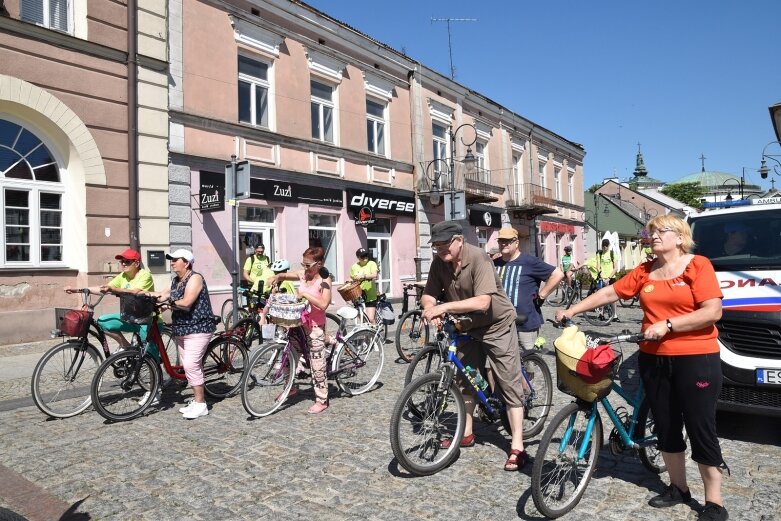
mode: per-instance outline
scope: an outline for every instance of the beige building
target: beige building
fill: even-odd
[[[0,3],[0,195],[2,238],[0,253],[0,340],[4,344],[44,337],[54,326],[54,307],[75,307],[80,300],[62,293],[62,286],[96,285],[118,271],[113,255],[132,245],[143,252],[168,248],[167,203],[167,78],[166,5],[155,0],[129,0],[127,4],[112,2],[33,0],[6,0]]]

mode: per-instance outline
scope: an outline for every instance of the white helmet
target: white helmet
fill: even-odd
[[[291,268],[289,262],[283,259],[279,259],[270,264],[270,269],[275,273],[287,271]]]

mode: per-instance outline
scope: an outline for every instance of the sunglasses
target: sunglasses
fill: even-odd
[[[499,239],[496,241],[500,244],[509,244],[518,240],[517,238],[512,238],[514,239]]]
[[[308,269],[319,264],[319,262],[310,263],[306,263],[302,262],[301,265],[303,268]]]
[[[123,260],[119,260],[119,264],[123,266],[128,266],[132,265],[137,261],[131,260],[121,259]]]

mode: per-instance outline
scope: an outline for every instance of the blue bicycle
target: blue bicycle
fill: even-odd
[[[637,451],[644,466],[656,474],[666,471],[661,455],[656,446],[653,416],[645,397],[642,381],[633,395],[614,380],[622,360],[621,351],[613,349],[614,357],[597,382],[592,379],[586,380],[574,369],[578,362],[556,348],[558,388],[568,394],[575,396],[576,400],[559,411],[551,421],[540,442],[534,461],[531,484],[533,501],[539,512],[553,520],[572,510],[577,505],[584,493],[594,472],[603,442],[603,427],[598,405],[606,411],[614,426],[609,436],[610,451],[617,455],[629,450]],[[593,337],[586,344],[592,347],[599,344],[617,345],[622,342],[640,343],[645,337],[640,333],[603,338]],[[612,390],[625,400],[629,409],[622,407],[614,408],[607,398]]]
[[[458,322],[469,321],[468,317],[446,317],[442,320],[442,331],[438,334],[437,353],[444,349],[447,355],[428,358],[421,365],[431,371],[411,381],[404,389],[394,405],[390,426],[390,439],[394,456],[403,468],[416,475],[431,475],[445,468],[453,462],[459,453],[459,443],[442,443],[446,440],[460,440],[463,436],[466,419],[466,412],[463,397],[455,381],[458,372],[472,388],[480,404],[481,419],[488,423],[501,422],[509,433],[509,425],[505,405],[497,393],[484,392],[479,382],[482,378],[472,372],[468,372],[456,354],[456,347],[459,342],[471,340],[471,336],[458,332]],[[552,388],[550,372],[541,357],[534,353],[527,353],[522,364],[522,372],[527,389],[524,422],[524,433],[528,435],[541,431],[552,403]]]

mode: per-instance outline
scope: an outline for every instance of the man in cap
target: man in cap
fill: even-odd
[[[599,289],[612,283],[617,274],[617,262],[614,251],[611,248],[609,239],[603,239],[601,243],[602,248],[596,255],[597,281]],[[616,303],[611,303],[612,313],[610,320],[618,322]]]
[[[726,235],[726,240],[723,245],[723,256],[737,255],[745,253],[750,241],[750,230],[749,226],[742,222],[738,221],[733,221],[725,224],[724,231]]]
[[[263,281],[265,286],[266,280],[275,274],[269,268],[271,262],[269,257],[265,255],[265,246],[262,243],[255,245],[254,254],[246,258],[243,268],[243,279],[251,284],[252,291],[258,291],[259,281]],[[268,288],[264,288],[264,293],[268,293]]]
[[[445,314],[470,314],[471,323],[467,325],[469,334],[473,340],[457,347],[457,354],[464,364],[475,368],[483,367],[486,354],[495,370],[501,394],[506,404],[512,433],[511,449],[504,470],[519,470],[529,460],[523,445],[522,431],[523,417],[523,388],[517,336],[515,325],[515,309],[503,289],[489,257],[482,249],[465,243],[461,225],[452,221],[445,221],[434,225],[431,230],[431,245],[434,255],[421,301],[424,320],[436,322]],[[462,448],[474,445],[475,437],[472,431],[472,414],[476,405],[471,390],[460,382],[466,406],[466,424],[462,440],[443,440],[443,447],[458,442]],[[444,292],[443,303],[437,304],[437,298]]]
[[[562,270],[547,263],[536,257],[520,252],[518,231],[512,228],[506,227],[499,230],[498,241],[502,257],[494,260],[494,264],[502,282],[503,288],[513,304],[518,315],[527,316],[526,322],[518,327],[519,340],[524,349],[534,349],[534,343],[538,336],[538,331],[543,322],[540,306],[544,300],[557,286],[564,276]]]
[[[349,272],[350,280],[360,282],[360,286],[365,305],[365,313],[371,324],[374,323],[375,319],[378,295],[375,281],[378,276],[378,267],[375,261],[370,260],[368,250],[362,247],[356,251],[357,262],[352,265]]]

